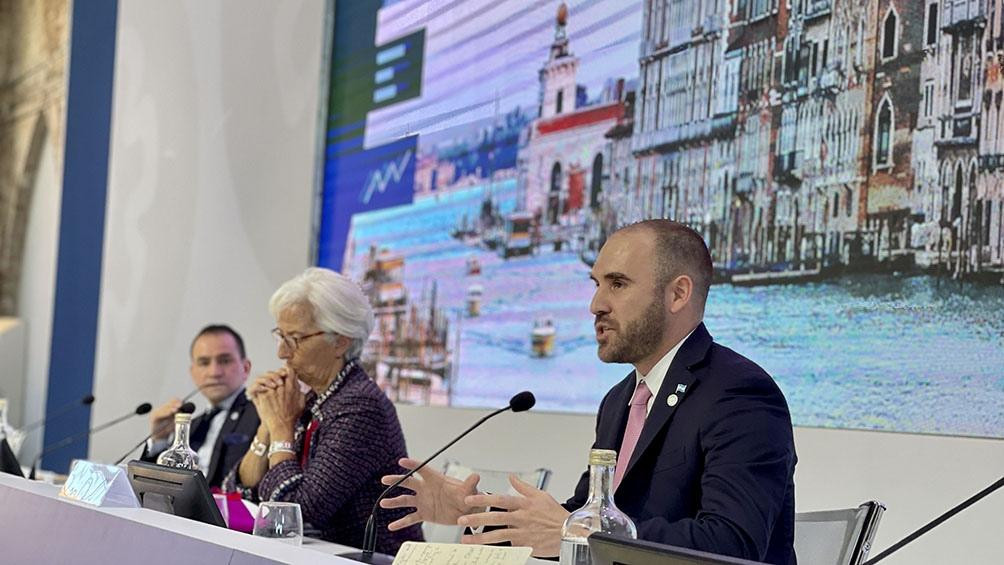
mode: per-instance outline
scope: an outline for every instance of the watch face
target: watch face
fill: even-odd
[[[265,455],[267,448],[266,444],[258,440],[257,437],[253,437],[249,450],[255,455],[259,457]]]

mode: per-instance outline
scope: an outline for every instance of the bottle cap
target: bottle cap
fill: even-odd
[[[589,464],[592,465],[615,466],[616,464],[617,453],[615,450],[597,449],[590,450]]]
[[[180,412],[175,414],[174,419],[175,423],[190,423],[192,419],[192,415],[188,413]]]

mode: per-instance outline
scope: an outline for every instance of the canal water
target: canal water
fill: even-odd
[[[926,276],[852,275],[817,283],[746,288],[720,284],[712,287],[704,321],[716,340],[757,362],[773,376],[787,396],[795,425],[1004,437],[1004,286],[973,286]],[[451,335],[459,334],[458,366],[451,389],[453,406],[501,406],[518,390],[531,389],[538,398],[538,409],[593,413],[607,389],[631,371],[630,366],[604,364],[598,360],[588,304],[594,289],[586,267],[575,254],[547,252],[503,261],[496,253],[457,241],[449,234],[464,218],[475,219],[486,194],[491,194],[503,213],[515,209],[515,180],[427,197],[411,205],[355,216],[352,229],[355,257],[364,259],[371,244],[405,255],[405,280],[411,300],[426,304],[435,282],[438,304],[451,316]],[[530,356],[530,333],[535,320],[551,317],[557,329],[554,355],[545,359]],[[465,298],[469,285],[485,287],[480,317],[465,316]],[[482,274],[468,277],[464,266],[471,256],[481,260]],[[345,270],[360,278],[365,265],[356,259]]]

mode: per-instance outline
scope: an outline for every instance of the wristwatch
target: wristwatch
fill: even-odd
[[[252,454],[256,456],[261,457],[265,455],[268,447],[265,443],[260,441],[256,436],[254,436],[250,445],[249,450]]]

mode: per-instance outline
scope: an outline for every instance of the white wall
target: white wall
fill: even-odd
[[[44,415],[47,391],[55,286],[62,190],[62,174],[51,140],[43,140],[27,222],[25,243],[17,309],[18,315],[25,324],[24,363],[24,410],[22,423],[39,421]],[[27,437],[21,449],[21,459],[35,456],[41,449],[43,430],[37,430]]]
[[[92,424],[107,421],[147,400],[156,404],[189,391],[188,346],[194,333],[209,322],[228,322],[242,333],[255,369],[276,367],[267,300],[277,286],[309,265],[317,122],[326,7],[324,2],[122,0],[119,5],[107,213]],[[146,421],[137,420],[101,433],[92,440],[91,456],[100,460],[112,460],[145,433]]]
[[[187,350],[192,333],[207,321],[229,321],[245,334],[256,370],[276,366],[265,303],[272,290],[308,262],[324,2],[122,0],[120,6],[107,229],[96,378],[94,423],[105,421],[145,400],[156,401],[188,391]],[[876,550],[881,550],[947,507],[988,485],[1004,471],[1004,442],[996,441],[798,428],[797,504],[800,510],[850,506],[874,497],[890,506],[879,532]],[[528,413],[501,416],[457,445],[449,454],[474,466],[520,468],[550,467],[555,473],[550,490],[560,497],[566,496],[583,468],[594,425],[592,416]],[[1000,563],[1004,548],[1000,516],[1004,515],[1004,493],[999,493],[945,524],[886,563],[895,564]],[[484,412],[403,406],[399,410],[412,455],[429,454]],[[145,423],[137,421],[94,438],[91,456],[110,461],[144,432]]]
[[[6,416],[10,425],[21,428],[25,420],[23,416],[25,360],[25,351],[26,347],[25,338],[26,329],[24,323],[21,319],[13,317],[0,317],[0,398],[7,399],[7,412]]]

